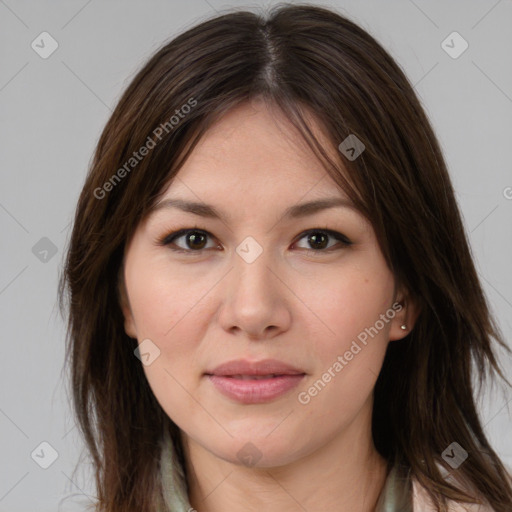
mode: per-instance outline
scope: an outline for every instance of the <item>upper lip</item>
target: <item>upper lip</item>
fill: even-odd
[[[205,372],[208,375],[228,376],[241,375],[251,376],[272,375],[303,375],[305,372],[283,362],[273,359],[269,359],[253,362],[239,359],[226,362],[216,367],[215,369]]]

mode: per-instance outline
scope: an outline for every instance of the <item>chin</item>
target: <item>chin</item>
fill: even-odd
[[[277,436],[271,440],[267,434],[258,437],[251,433],[246,431],[245,436],[236,436],[230,440],[229,444],[225,442],[221,445],[204,444],[205,448],[207,449],[217,457],[238,466],[243,466],[251,468],[273,468],[283,466],[295,461],[301,456],[300,452],[305,451],[303,446],[301,451],[297,445],[292,446],[290,437],[286,443],[286,436],[281,437]]]

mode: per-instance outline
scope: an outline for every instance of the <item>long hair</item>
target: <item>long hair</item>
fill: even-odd
[[[176,441],[178,428],[165,414],[150,389],[139,360],[133,355],[138,342],[125,334],[120,302],[120,274],[124,249],[132,234],[208,128],[231,108],[256,97],[281,110],[324,164],[327,172],[371,222],[381,250],[398,283],[405,286],[421,309],[413,330],[404,339],[390,343],[374,392],[372,431],[376,449],[391,464],[404,464],[426,489],[440,511],[446,511],[447,498],[469,502],[476,498],[467,488],[454,485],[440,473],[440,467],[450,470],[441,453],[454,441],[470,454],[456,474],[498,512],[512,511],[512,485],[504,465],[487,440],[475,404],[475,383],[483,384],[488,374],[506,380],[494,356],[498,345],[510,353],[491,314],[478,277],[442,153],[429,122],[405,74],[373,37],[346,18],[320,7],[280,5],[265,17],[249,12],[231,12],[200,23],[161,47],[137,73],[120,99],[101,136],[77,206],[65,267],[60,284],[61,307],[69,310],[66,355],[75,414],[94,464],[100,512],[154,512],[162,503],[162,483],[158,477],[162,440],[167,432]],[[336,149],[350,134],[365,144],[365,150],[356,160]],[[311,121],[315,118],[335,150],[336,158],[315,137]]]

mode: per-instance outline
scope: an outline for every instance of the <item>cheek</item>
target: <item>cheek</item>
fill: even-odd
[[[194,389],[198,370],[195,366],[202,326],[193,319],[202,312],[201,298],[205,292],[204,282],[191,280],[187,276],[170,271],[169,265],[162,261],[145,259],[147,263],[141,265],[142,257],[134,251],[132,260],[127,260],[125,272],[128,294],[139,341],[148,338],[154,342],[160,351],[158,357],[149,365],[143,366],[144,373],[155,397],[162,408],[173,421],[189,416],[193,410],[193,403],[190,398],[189,391]]]
[[[310,309],[308,313],[314,321],[312,324],[318,325],[318,331],[313,334],[311,340],[314,344],[314,351],[325,364],[337,354],[342,354],[351,347],[352,341],[357,340],[366,348],[371,344],[367,340],[387,340],[390,323],[379,320],[389,309],[392,301],[394,282],[392,275],[382,261],[376,260],[367,265],[349,268],[339,273],[333,273],[326,279],[317,282],[315,286],[306,285],[297,295],[308,298],[304,301]],[[377,321],[377,335],[374,329]],[[367,345],[363,345],[366,337]]]
[[[201,311],[201,300],[205,293],[210,287],[204,277],[192,276],[186,273],[175,271],[163,257],[152,259],[146,256],[134,254],[133,263],[127,260],[126,271],[126,278],[128,294],[139,337],[157,340],[161,343],[167,343],[173,340],[179,347],[182,337],[180,332],[185,325],[189,327],[194,325],[189,319]],[[137,264],[137,261],[146,261],[146,264]],[[189,341],[193,341],[189,335]]]
[[[316,322],[322,328],[310,337],[312,352],[317,363],[314,372],[302,388],[299,401],[309,413],[321,416],[331,415],[329,419],[325,416],[326,425],[343,424],[354,417],[369,397],[381,368],[388,342],[390,323],[393,316],[392,312],[386,317],[393,299],[394,280],[384,261],[378,258],[368,258],[368,263],[352,267],[323,281],[323,286],[310,288],[308,298],[315,314],[322,322]],[[308,294],[306,288],[302,292]],[[385,320],[381,319],[384,314]]]

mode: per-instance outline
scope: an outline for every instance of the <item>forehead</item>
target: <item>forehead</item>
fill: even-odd
[[[265,189],[265,195],[284,194],[294,196],[314,190],[317,195],[329,192],[346,197],[326,171],[322,163],[309,147],[297,130],[286,118],[279,109],[270,107],[260,100],[254,100],[243,104],[230,110],[219,120],[209,128],[191,153],[168,189],[169,192],[195,192],[190,188],[198,188],[197,193],[208,191],[209,196],[213,196],[217,193],[228,193],[243,192],[247,194],[255,193]],[[327,152],[332,152],[332,145],[318,128],[312,123],[311,127],[315,136]]]

